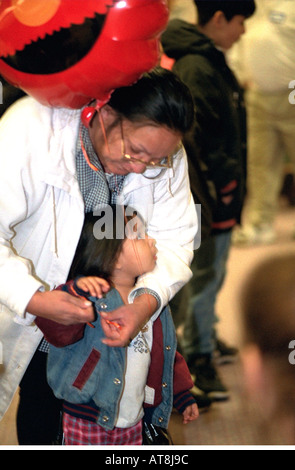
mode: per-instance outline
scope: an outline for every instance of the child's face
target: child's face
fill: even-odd
[[[225,50],[229,50],[240,38],[245,32],[245,22],[246,18],[241,15],[236,15],[228,22],[224,16],[223,26],[219,31],[220,33],[218,39],[218,44],[215,44]]]
[[[129,238],[126,238],[123,244],[123,247],[118,259],[117,265],[120,266],[122,271],[127,274],[135,278],[145,273],[150,272],[155,268],[157,259],[157,251],[156,244],[155,240],[149,237],[146,234],[142,237],[137,237],[133,239]]]

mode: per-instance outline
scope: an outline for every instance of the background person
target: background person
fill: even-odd
[[[243,226],[234,235],[235,243],[242,246],[273,243],[276,239],[275,219],[277,214],[280,194],[282,189],[287,165],[289,174],[294,174],[295,152],[293,143],[295,128],[295,106],[290,103],[289,96],[292,90],[288,87],[295,77],[295,55],[294,48],[295,28],[294,3],[287,0],[257,0],[257,10],[254,16],[250,19],[247,33],[233,50],[230,59],[240,81],[247,90],[245,94],[248,118],[248,158],[247,203],[243,212]]]
[[[193,277],[189,284],[189,292],[184,294],[188,296],[184,309],[184,327],[181,345],[191,371],[194,376],[196,387],[214,400],[228,399],[229,393],[219,377],[213,359],[214,353],[217,348],[215,329],[217,318],[215,307],[217,296],[222,286],[226,273],[226,265],[231,244],[232,229],[239,223],[245,195],[246,177],[246,115],[242,89],[227,63],[224,52],[229,50],[245,31],[245,20],[251,16],[255,10],[255,1],[215,1],[196,1],[198,23],[193,25],[178,19],[172,20],[162,37],[164,51],[168,57],[175,59],[174,70],[191,90],[195,105],[195,121],[193,129],[183,140],[188,154],[190,181],[195,202],[202,204],[202,240],[200,248],[196,251],[192,265]],[[179,308],[183,308],[182,301]]]
[[[294,370],[295,322],[295,256],[293,252],[268,257],[258,264],[249,276],[241,294],[242,315],[244,332],[244,345],[242,355],[246,388],[252,400],[258,404],[269,429],[279,429],[287,445],[294,445],[295,439],[294,392],[295,388]]]

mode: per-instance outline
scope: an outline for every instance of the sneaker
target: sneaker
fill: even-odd
[[[233,363],[237,358],[238,353],[238,349],[230,346],[226,345],[226,343],[218,339],[216,341],[216,349],[213,356],[214,358],[215,363],[219,365]]]
[[[234,231],[232,240],[234,245],[239,246],[267,245],[272,244],[276,239],[276,235],[275,231],[271,226],[267,225],[256,226],[252,225],[246,225],[245,227],[238,229]]]
[[[214,401],[218,401],[227,400],[229,397],[229,393],[225,386],[223,385],[216,369],[213,363],[210,355],[203,355],[196,359],[192,366],[190,368],[194,382],[194,383],[198,390],[206,394],[210,399]]]

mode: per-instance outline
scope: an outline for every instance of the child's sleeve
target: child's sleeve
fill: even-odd
[[[196,403],[194,398],[192,394],[191,395],[190,390],[194,385],[188,367],[183,357],[180,353],[176,352],[174,367],[174,374],[173,393],[174,397],[173,404],[179,413],[183,413],[186,408],[191,405]]]
[[[51,344],[56,347],[64,347],[75,343],[83,338],[84,334],[85,324],[63,325],[54,321],[40,317],[36,317],[35,323],[42,332],[44,334],[44,338]],[[72,295],[77,295],[77,294],[74,288],[74,283],[75,282],[71,281],[66,284],[59,286],[56,290],[61,290],[66,292]]]

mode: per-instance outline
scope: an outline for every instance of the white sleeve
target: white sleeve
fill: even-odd
[[[193,257],[194,243],[198,230],[198,219],[196,209],[190,188],[186,155],[183,148],[174,162],[174,177],[168,180],[161,181],[155,189],[153,207],[149,209],[150,217],[148,221],[148,234],[157,241],[157,266],[153,271],[140,277],[135,288],[130,295],[130,302],[134,297],[136,290],[140,288],[147,288],[155,291],[161,300],[162,309],[190,279],[192,275],[190,265]]]
[[[28,195],[26,188],[30,179],[30,169],[26,167],[23,155],[26,151],[26,144],[23,130],[26,126],[22,114],[13,111],[18,108],[18,104],[3,117],[0,126],[0,148],[1,170],[0,199],[0,302],[22,319],[29,316],[25,311],[27,304],[33,295],[43,284],[32,275],[33,267],[30,261],[19,256],[13,245],[13,241],[17,228],[27,216],[29,209]]]

